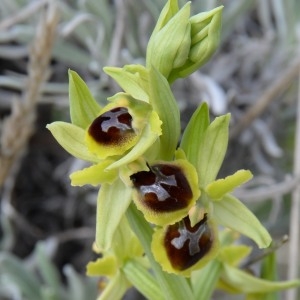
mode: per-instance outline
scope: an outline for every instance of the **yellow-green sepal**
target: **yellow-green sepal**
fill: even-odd
[[[228,129],[230,117],[230,114],[218,117],[212,122],[210,124],[207,104],[203,104],[195,111],[183,135],[182,141],[180,146],[185,152],[189,161],[196,167],[198,174],[200,187],[204,188],[216,178],[226,153],[228,142]]]
[[[114,161],[112,160],[105,160],[96,164],[78,171],[73,172],[70,176],[72,186],[82,186],[88,184],[92,185],[96,185],[105,183],[109,183],[109,184],[113,183],[116,179],[118,175],[118,171],[115,169],[111,170],[107,170],[107,167],[111,165]]]
[[[225,227],[229,228],[246,236],[252,239],[257,244],[259,248],[265,248],[269,246],[272,240],[271,236],[265,228],[251,211],[235,197],[227,193],[220,201],[215,201],[213,205],[213,212],[214,218],[216,222]]]
[[[133,98],[147,102],[149,102],[148,85],[148,71],[144,66],[140,65],[126,65],[122,68],[112,67],[104,67],[104,72],[113,78],[122,88],[126,93],[130,94]]]
[[[199,147],[204,138],[205,133],[210,123],[209,115],[209,111],[207,103],[203,102],[197,109],[193,114],[183,134],[180,146],[184,151],[188,159],[195,167],[198,163]]]
[[[102,185],[98,194],[97,203],[96,228],[96,238],[95,240],[97,248],[103,251],[107,250],[111,247],[114,235],[118,227],[120,222],[128,207],[131,201],[131,196],[132,190],[124,185],[121,179],[117,179],[112,185],[106,183]]]
[[[99,112],[101,108],[92,95],[87,85],[75,71],[69,70],[68,75],[69,73],[69,92],[70,114],[72,123],[84,129],[86,129]]]
[[[99,162],[99,158],[88,150],[87,146],[85,142],[85,130],[77,126],[70,123],[58,121],[50,124],[46,126],[50,131],[59,144],[69,153],[75,157],[84,160],[92,162]]]
[[[225,178],[216,180],[206,186],[205,191],[212,200],[219,200],[226,194],[232,191],[236,188],[248,181],[253,177],[252,173],[248,170],[239,170],[232,175],[228,176]]]
[[[223,271],[221,276],[221,280],[227,285],[233,289],[231,290],[237,293],[250,294],[262,294],[269,293],[286,289],[298,287],[300,286],[300,280],[283,281],[277,282],[267,280],[263,279],[253,276],[246,272],[231,266],[227,264],[223,264]]]

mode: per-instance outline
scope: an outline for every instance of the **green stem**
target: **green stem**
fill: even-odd
[[[162,270],[160,265],[156,262],[153,256],[151,249],[151,242],[153,230],[149,223],[145,221],[143,216],[136,208],[132,203],[126,213],[130,225],[132,229],[135,233],[140,241],[145,251],[145,253],[150,263],[158,283],[166,300],[170,299],[174,300],[178,300],[187,299],[193,300],[194,296],[191,288],[186,278],[172,274],[167,273]]]

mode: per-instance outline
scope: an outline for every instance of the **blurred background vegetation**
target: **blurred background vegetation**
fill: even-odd
[[[95,299],[101,284],[101,279],[85,278],[85,265],[93,258],[92,245],[94,237],[96,197],[97,189],[91,187],[79,188],[70,187],[68,174],[77,169],[82,168],[84,163],[71,157],[61,149],[45,127],[47,123],[57,120],[68,120],[68,83],[67,72],[69,68],[78,72],[87,83],[96,99],[104,104],[107,97],[120,90],[102,71],[103,66],[121,66],[134,63],[143,63],[148,40],[165,0],[0,0],[0,221],[0,299]],[[291,238],[277,250],[279,279],[295,278],[299,269],[299,222],[300,130],[297,125],[300,120],[297,104],[300,99],[299,85],[300,47],[300,1],[267,0],[263,1],[245,0],[206,0],[194,0],[191,5],[194,13],[211,9],[219,5],[224,5],[224,12],[221,44],[216,54],[202,69],[186,79],[177,81],[172,87],[182,112],[182,129],[186,125],[193,111],[203,101],[209,102],[212,117],[228,112],[232,113],[230,142],[226,161],[221,175],[227,175],[242,167],[253,171],[255,178],[244,188],[236,193],[257,215],[278,243],[286,241],[285,234]],[[296,300],[291,294],[284,299]],[[128,299],[133,299],[138,295],[129,294]],[[179,0],[181,6],[187,1]]]

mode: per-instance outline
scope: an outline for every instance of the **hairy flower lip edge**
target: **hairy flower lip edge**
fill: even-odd
[[[162,268],[165,272],[172,273],[186,277],[190,277],[192,272],[200,269],[205,266],[208,262],[217,257],[220,247],[220,243],[218,237],[218,232],[217,225],[215,221],[209,217],[207,223],[209,224],[210,228],[214,235],[213,242],[212,246],[209,251],[208,254],[203,257],[196,263],[192,266],[184,270],[177,270],[173,268],[170,262],[164,247],[163,242],[164,236],[167,229],[168,225],[163,227],[157,227],[153,233],[151,246],[152,252],[156,261],[160,264]]]
[[[110,111],[116,108],[123,107],[127,109],[129,114],[132,118],[132,127],[136,135],[132,135],[126,139],[124,139],[121,145],[115,144],[107,145],[97,142],[93,136],[88,132],[91,126],[95,120],[93,120],[88,128],[84,129],[86,130],[85,141],[89,150],[101,159],[105,159],[114,156],[121,156],[125,153],[133,148],[141,136],[144,128],[149,120],[150,115],[152,111],[150,104],[140,100],[134,98],[128,94],[124,93],[118,93],[108,99],[109,103],[101,109],[99,113],[97,118],[105,113]]]
[[[193,165],[184,159],[177,159],[173,161],[162,161],[160,160],[152,162],[151,165],[160,164],[174,165],[179,166],[186,178],[189,184],[190,188],[192,192],[192,197],[186,207],[170,212],[163,212],[161,213],[150,209],[145,206],[140,200],[140,196],[137,190],[132,186],[133,190],[133,200],[136,206],[143,214],[146,220],[150,223],[160,226],[170,225],[175,223],[179,221],[184,217],[188,215],[189,210],[193,207],[200,196],[201,192],[198,186],[198,178],[197,173]]]

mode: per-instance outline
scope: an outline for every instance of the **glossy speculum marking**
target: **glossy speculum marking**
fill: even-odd
[[[174,269],[180,270],[184,270],[194,265],[209,252],[212,246],[213,242],[213,233],[209,226],[207,222],[207,215],[205,214],[203,219],[193,227],[191,227],[189,217],[186,217],[181,221],[173,225],[169,225],[166,231],[165,237],[163,242],[169,259]]]
[[[183,172],[180,167],[168,164],[157,164],[152,166],[151,166],[149,171],[141,171],[130,176],[134,186],[139,193],[140,199],[145,206],[158,212],[170,212],[187,207],[193,196],[191,188]]]
[[[93,137],[93,139],[99,143],[106,145],[114,145],[119,144],[124,142],[135,133],[135,132],[132,126],[132,117],[128,111],[128,109],[124,107],[117,107],[102,114],[96,118],[90,126],[88,130],[89,134]]]

